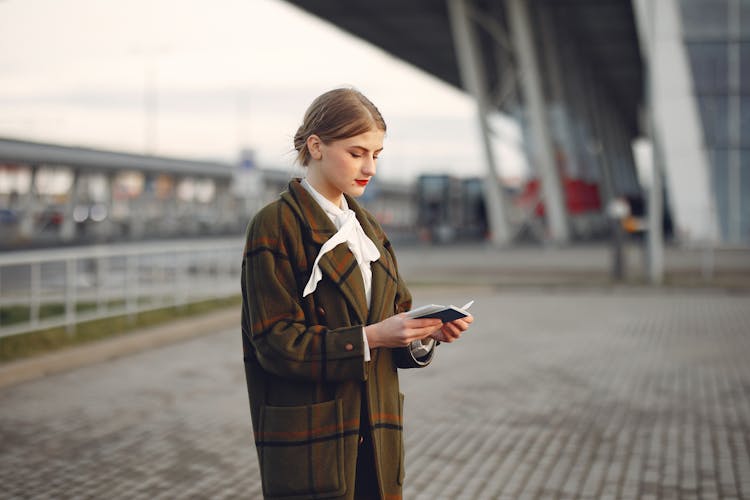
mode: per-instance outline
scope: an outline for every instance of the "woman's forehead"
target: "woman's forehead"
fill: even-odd
[[[383,142],[385,133],[381,130],[377,129],[372,129],[361,134],[340,140],[340,144],[345,147],[360,147],[369,150],[378,150],[383,148]]]

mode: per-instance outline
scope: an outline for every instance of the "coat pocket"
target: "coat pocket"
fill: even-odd
[[[259,439],[255,440],[259,453],[263,491],[266,498],[290,500],[314,497],[323,498],[338,496],[345,494],[343,413],[341,399],[311,405],[286,407],[264,406],[261,410]]]

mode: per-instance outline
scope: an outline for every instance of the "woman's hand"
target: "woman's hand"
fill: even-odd
[[[365,327],[365,332],[370,348],[385,347],[403,347],[408,346],[411,342],[425,338],[435,334],[441,329],[442,323],[439,319],[435,318],[411,319],[404,312],[390,317],[378,323],[372,324]]]
[[[473,321],[473,316],[470,315],[463,318],[452,321],[453,322],[444,323],[439,330],[431,335],[432,338],[441,342],[445,342],[450,343],[456,340],[461,336],[463,332],[467,330]]]

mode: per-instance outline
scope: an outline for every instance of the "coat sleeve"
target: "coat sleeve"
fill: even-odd
[[[389,252],[391,259],[395,266],[397,279],[397,290],[395,298],[395,312],[399,313],[411,310],[412,304],[412,296],[398,270],[395,254],[389,241],[386,238],[384,248]],[[405,369],[410,368],[419,368],[427,366],[433,360],[435,349],[435,342],[429,352],[429,353],[420,358],[416,358],[409,347],[394,349],[393,356],[397,367]]]
[[[259,364],[267,371],[282,377],[318,381],[365,380],[364,344],[361,325],[331,330],[322,325],[310,324],[300,304],[297,276],[299,272],[295,268],[295,259],[289,248],[290,237],[283,235],[283,225],[280,217],[275,217],[267,211],[258,214],[248,230],[243,267],[242,285],[244,306],[247,311],[249,325],[245,333],[249,337]]]

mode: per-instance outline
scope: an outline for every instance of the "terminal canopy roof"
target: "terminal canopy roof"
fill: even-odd
[[[446,0],[348,0],[344,3],[325,0],[287,0],[291,3],[371,43],[452,85],[462,88]],[[569,38],[580,58],[588,62],[606,95],[615,102],[628,129],[634,137],[638,131],[638,111],[643,92],[642,67],[631,0],[540,0],[530,3],[534,6],[544,6],[551,10],[555,25]],[[486,71],[487,89],[498,89],[503,69],[494,55],[497,42],[486,30],[478,29]],[[507,26],[503,0],[474,0],[470,3],[481,18],[496,26]]]
[[[0,138],[0,163],[20,163],[32,165],[46,165],[65,166],[88,172],[111,172],[123,170],[130,170],[154,174],[168,174],[228,180],[232,179],[234,169],[231,165],[209,161],[203,161],[127,153],[72,146],[67,146],[5,138]]]

